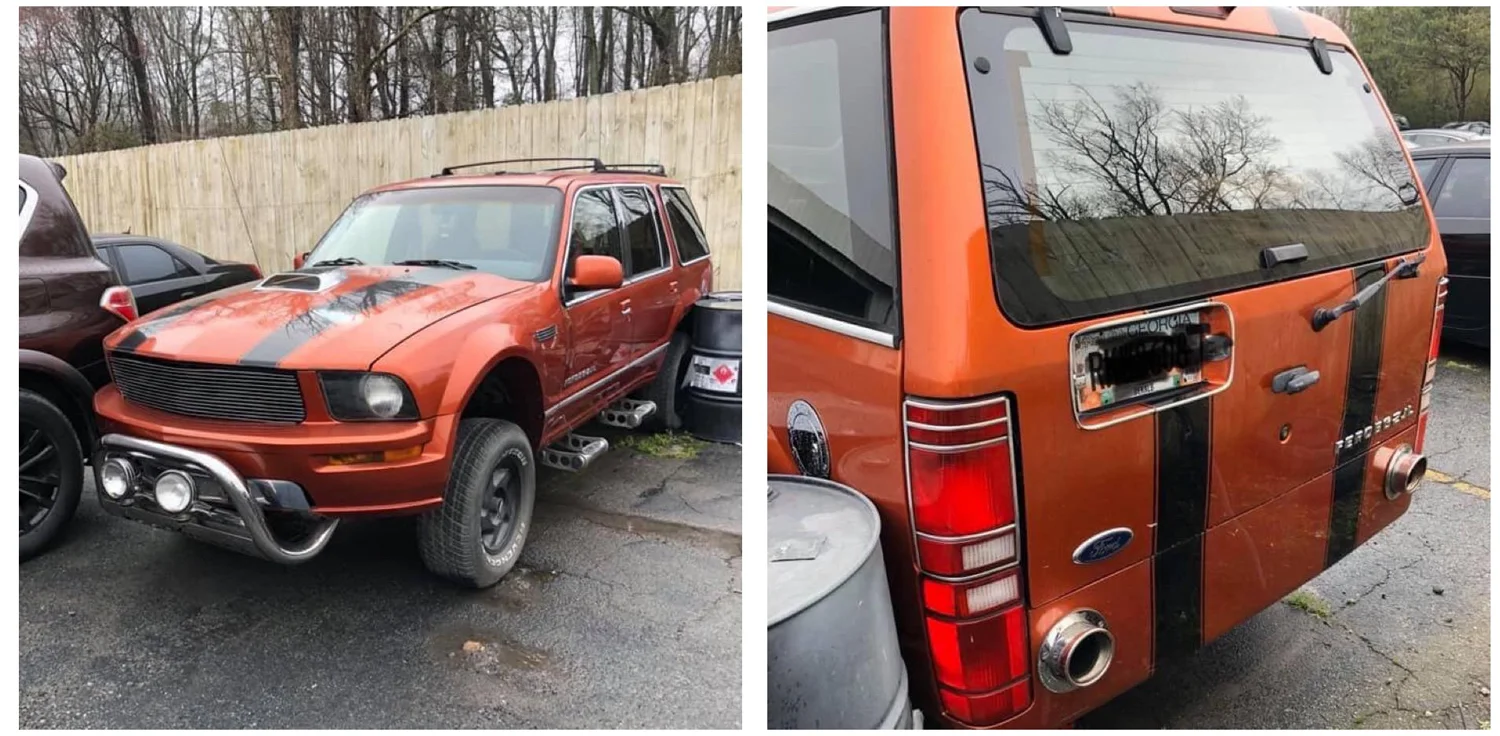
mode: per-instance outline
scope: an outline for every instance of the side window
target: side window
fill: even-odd
[[[116,255],[129,275],[131,284],[139,284],[195,275],[193,271],[164,250],[155,246],[146,244],[132,244],[118,246]]]
[[[1425,158],[1423,159],[1415,159],[1413,162],[1418,175],[1424,186],[1431,196],[1432,177],[1440,167],[1443,158]]]
[[[708,255],[708,250],[705,235],[685,188],[665,187],[661,190],[665,202],[669,222],[681,262],[688,263]]]
[[[850,322],[894,332],[899,324],[894,299],[897,272],[888,126],[887,63],[882,11],[872,11],[772,30],[769,43],[768,192],[769,206],[768,283],[771,300]]]
[[[1473,218],[1490,218],[1490,170],[1488,158],[1455,158],[1443,183],[1441,191],[1433,201],[1435,215],[1442,217]]]
[[[609,189],[589,189],[578,194],[573,208],[567,274],[571,276],[573,271],[573,260],[582,255],[606,255],[624,261],[621,234],[612,196]]]
[[[626,236],[630,254],[626,278],[661,268],[664,264],[662,243],[654,203],[647,189],[630,187],[617,189],[624,211]]]
[[[126,275],[122,273],[116,258],[115,248],[112,246],[101,246],[96,248],[99,255],[116,273],[117,276],[124,280]]]

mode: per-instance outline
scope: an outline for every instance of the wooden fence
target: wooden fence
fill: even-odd
[[[166,144],[59,158],[69,172],[65,182],[91,233],[149,234],[186,245],[210,256],[257,263],[266,273],[290,268],[295,253],[309,249],[355,196],[374,186],[435,173],[445,166],[477,161],[544,156],[594,156],[607,162],[660,163],[687,185],[711,243],[716,289],[739,289],[741,280],[741,76],[547,103],[414,118]]]

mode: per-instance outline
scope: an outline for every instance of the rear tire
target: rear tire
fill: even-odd
[[[683,385],[689,365],[690,339],[686,332],[676,331],[669,342],[662,367],[650,384],[636,394],[637,398],[654,402],[657,410],[641,424],[640,429],[647,432],[675,431],[684,427],[684,418],[682,414],[686,407],[686,389]]]
[[[528,534],[535,500],[535,464],[530,441],[523,430],[511,422],[477,417],[460,422],[449,480],[441,507],[421,516],[418,521],[419,550],[425,565],[431,572],[467,587],[486,588],[498,583],[517,563]]]
[[[76,511],[83,488],[84,459],[77,435],[65,414],[47,398],[30,390],[21,389],[19,403],[21,512],[20,560],[24,561],[34,556],[56,541]]]

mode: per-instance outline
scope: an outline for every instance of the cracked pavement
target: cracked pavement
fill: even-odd
[[[490,591],[459,590],[426,573],[417,554],[412,520],[379,520],[343,524],[325,553],[303,566],[286,569],[103,514],[90,482],[72,528],[59,546],[20,567],[20,723],[23,728],[738,728],[741,712],[740,452],[737,448],[710,444],[693,460],[658,459],[617,447],[578,475],[540,469],[533,531],[516,571]]]
[[[1489,367],[1488,354],[1444,347],[1434,388],[1434,406],[1426,447],[1431,471],[1402,518],[1301,589],[1329,604],[1327,619],[1279,602],[1202,649],[1192,660],[1161,671],[1145,683],[1082,719],[1079,728],[1320,729],[1488,728],[1490,721],[1490,633]]]

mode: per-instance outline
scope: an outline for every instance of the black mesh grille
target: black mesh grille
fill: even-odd
[[[116,352],[110,354],[109,361],[114,380],[124,398],[130,402],[181,415],[225,420],[288,423],[298,423],[305,420],[304,402],[296,374],[288,371],[168,361]]]

